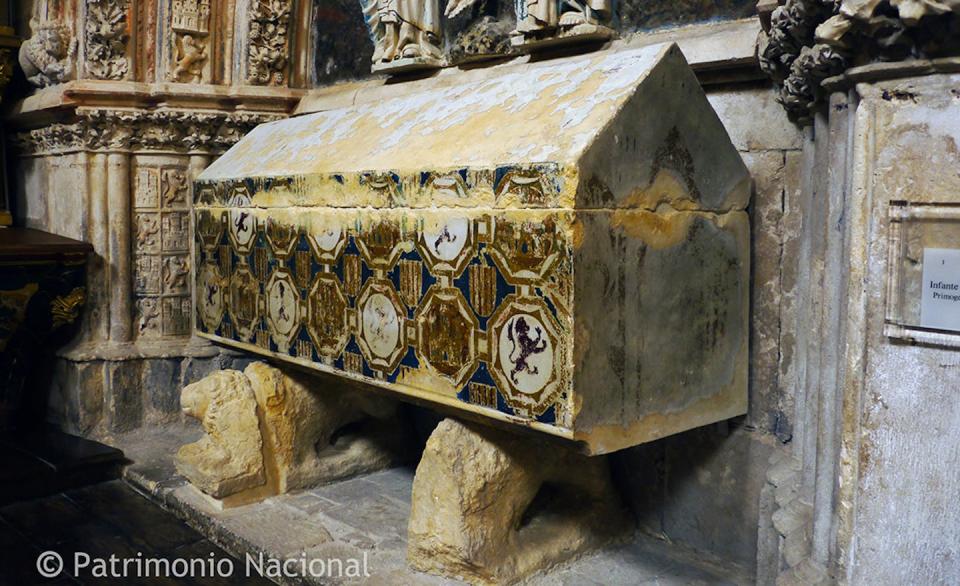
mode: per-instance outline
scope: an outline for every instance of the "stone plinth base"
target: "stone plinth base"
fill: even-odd
[[[426,56],[419,57],[405,57],[388,62],[373,64],[371,71],[374,73],[383,73],[391,75],[420,71],[424,71],[441,68],[445,65],[444,60]]]
[[[408,561],[416,570],[464,578],[471,582],[507,584],[625,535],[631,524],[612,483],[606,458],[584,456],[558,445],[447,419],[430,436],[415,476],[408,534]]]
[[[242,371],[226,370],[216,372],[185,388],[180,399],[184,412],[202,422],[206,435],[196,442],[183,446],[177,454],[176,469],[221,509],[250,503],[275,495],[389,467],[405,458],[407,441],[395,412],[395,404],[376,398],[357,396],[335,385],[317,388],[316,379],[294,377],[264,363],[255,362]]]

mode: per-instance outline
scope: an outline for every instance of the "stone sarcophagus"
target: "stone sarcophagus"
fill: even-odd
[[[582,442],[587,453],[605,453],[745,413],[747,404],[749,224],[745,210],[750,194],[749,174],[679,50],[673,44],[541,62],[515,63],[459,72],[379,90],[383,98],[261,125],[203,172],[195,184],[195,329],[199,335],[228,345],[377,386],[411,397]]]

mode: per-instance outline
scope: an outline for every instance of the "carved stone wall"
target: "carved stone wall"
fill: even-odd
[[[96,249],[89,276],[90,298],[78,338],[62,352],[52,391],[51,417],[78,433],[101,436],[132,429],[148,421],[178,417],[178,389],[225,361],[214,347],[191,338],[192,292],[189,280],[191,181],[201,170],[258,124],[288,115],[302,92],[290,88],[303,82],[304,58],[291,52],[297,45],[296,29],[284,37],[279,20],[291,21],[300,4],[289,0],[278,21],[270,11],[278,3],[247,0],[35,0],[29,34],[19,58],[34,93],[23,98],[7,123],[16,153],[14,211],[20,223],[89,241]],[[245,66],[259,45],[249,32],[262,26],[271,40],[266,83],[247,77]]]
[[[307,32],[313,8],[307,0],[43,0],[34,0],[29,30],[21,32],[27,38],[19,59],[29,81],[35,86],[44,87],[76,79],[125,80],[203,84],[251,85],[277,87],[304,87],[308,80],[305,72],[313,64]]]
[[[779,5],[769,2],[760,2],[761,17],[765,32],[761,36],[758,51],[760,66],[779,87],[781,102],[793,119],[805,124],[812,123],[813,114],[824,102],[828,92],[822,87],[824,80],[843,74],[847,69],[876,62],[913,62],[960,54],[960,3],[929,0],[780,0]]]

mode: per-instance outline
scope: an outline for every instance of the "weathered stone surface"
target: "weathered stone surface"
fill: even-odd
[[[201,421],[207,434],[197,442],[183,446],[177,453],[177,470],[199,489],[215,498],[223,498],[244,490],[259,487],[265,484],[267,478],[264,468],[263,447],[257,410],[257,404],[250,381],[242,373],[235,371],[220,371],[184,388],[181,397],[181,404],[186,414]]]
[[[408,561],[419,570],[488,583],[508,583],[561,562],[622,535],[630,527],[612,483],[606,459],[586,457],[559,446],[502,433],[483,427],[449,419],[442,421],[429,440],[415,476],[408,536]]]
[[[564,61],[523,63],[447,76],[445,83],[419,83],[396,95],[261,126],[208,168],[196,182],[198,247],[194,275],[201,298],[197,334],[236,347],[448,406],[583,442],[591,453],[606,453],[745,412],[749,286],[749,228],[744,210],[750,197],[750,179],[744,164],[676,45],[656,45],[580,56]]]
[[[152,422],[167,422],[177,419],[180,411],[180,361],[172,359],[157,359],[145,361],[142,376],[142,383],[147,390],[146,394],[147,408],[147,419]]]
[[[250,381],[267,435],[265,440],[271,448],[271,454],[276,470],[277,492],[283,493],[386,467],[403,457],[405,439],[396,420],[392,421],[397,405],[389,400],[352,393],[333,384],[323,385],[315,379],[285,373],[262,362],[253,362],[243,373]]]
[[[775,441],[769,434],[748,431],[739,426],[727,433],[724,422],[619,452],[611,456],[618,483],[641,527],[652,534],[662,535],[700,551],[719,556],[731,565],[750,571],[756,564],[760,491],[764,488],[764,474]]]
[[[317,380],[285,373],[262,362],[253,362],[244,371],[222,370],[184,388],[181,400],[184,412],[202,422],[207,435],[198,442],[182,447],[178,455],[178,469],[202,491],[220,500],[220,506],[230,506],[383,468],[401,460],[406,456],[407,442],[402,426],[396,418],[396,404],[383,398],[358,395],[335,385],[322,386]]]
[[[107,375],[106,415],[110,432],[124,432],[139,427],[142,423],[144,414],[143,393],[140,376],[142,367],[142,363],[138,361],[122,361],[108,363],[106,367]]]
[[[49,396],[48,415],[55,421],[62,422],[66,432],[82,435],[95,435],[103,431],[104,423],[106,377],[104,364],[100,362],[85,363],[59,359],[55,363],[54,383]]]
[[[776,93],[769,88],[735,89],[721,87],[709,90],[708,99],[730,135],[731,140],[737,149],[743,151],[795,150],[802,146],[802,131],[790,122],[781,105],[776,102]],[[755,169],[750,168],[755,178],[759,178]]]
[[[758,153],[745,153],[744,158],[755,179],[753,205],[751,209],[751,231],[753,235],[752,298],[750,349],[750,410],[747,421],[750,425],[768,431],[775,428],[778,418],[778,402],[781,395],[779,354],[781,339],[781,270],[784,265],[781,223],[785,196],[784,190],[785,156],[782,151],[765,151]]]
[[[704,2],[697,0],[624,0],[619,6],[619,25],[623,31],[642,30],[681,25],[699,21],[742,18],[752,15],[755,11],[756,0],[724,0],[713,2]]]
[[[960,573],[960,556],[956,555],[960,534],[960,486],[955,479],[960,464],[960,397],[957,393],[960,362],[956,348],[960,341],[956,333],[945,334],[943,341],[905,343],[889,336],[884,329],[884,315],[890,311],[890,263],[916,264],[917,257],[889,246],[893,224],[890,211],[899,203],[928,210],[932,204],[951,208],[952,213],[924,215],[924,247],[960,248],[954,207],[960,202],[960,149],[960,102],[957,95],[959,75],[938,75],[858,85],[859,98],[851,115],[850,129],[837,125],[852,152],[848,160],[863,161],[863,166],[845,169],[851,185],[845,186],[845,268],[850,297],[847,332],[836,350],[843,357],[845,377],[840,388],[844,406],[842,450],[837,447],[841,489],[837,508],[846,514],[841,534],[844,559],[849,560],[845,577],[852,583],[932,583]],[[949,228],[937,233],[945,221]]]

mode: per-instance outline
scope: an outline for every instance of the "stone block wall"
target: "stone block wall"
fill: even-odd
[[[643,529],[753,571],[758,557],[758,525],[761,521],[760,498],[772,454],[791,441],[793,421],[791,373],[794,337],[791,319],[797,294],[795,268],[787,259],[796,254],[796,238],[800,220],[802,133],[787,118],[772,89],[761,82],[707,87],[708,96],[754,177],[754,193],[749,209],[752,225],[752,266],[749,412],[745,417],[691,431],[612,455],[622,487]]]

